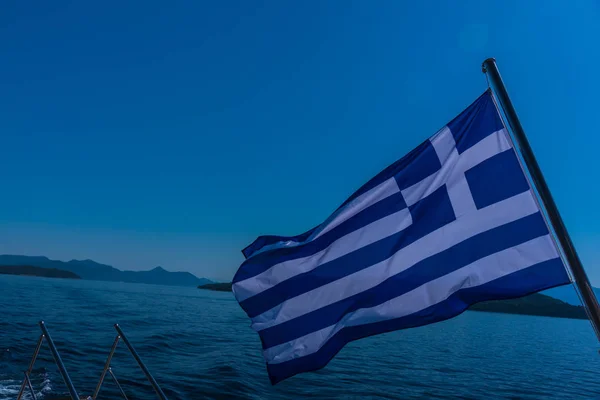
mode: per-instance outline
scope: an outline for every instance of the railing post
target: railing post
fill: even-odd
[[[158,397],[162,400],[168,400],[166,396],[158,384],[152,376],[129,341],[128,340],[118,324],[115,324],[114,326],[121,338],[144,373],[146,377],[151,384]]]
[[[54,359],[57,366],[62,377],[73,400],[79,400],[80,398],[70,378],[66,369],[58,352],[44,323],[44,321],[40,321],[39,324],[42,331],[47,340],[49,346]]]
[[[35,400],[37,399],[37,397],[33,388],[31,382],[27,373],[25,373],[25,380],[27,383],[31,393],[32,399]]]
[[[25,373],[26,378],[23,382],[16,400],[21,400],[25,390],[27,384],[28,378],[33,369],[36,360],[42,345],[44,339],[44,335],[42,334],[39,338],[33,355],[28,368],[26,372]],[[29,381],[29,385],[31,386],[31,384]]]
[[[122,396],[125,400],[129,400],[128,399],[126,395],[116,377],[112,370],[112,368],[110,368],[109,367],[108,372],[111,376],[113,380],[117,386]]]
[[[32,371],[43,342],[46,339],[55,362],[71,396],[72,400],[81,400],[64,365],[56,347],[43,321],[38,322],[43,334],[39,338],[27,371],[24,372],[25,376],[18,395],[17,400],[22,400],[25,389],[29,387],[33,400],[36,400],[36,395],[30,379],[30,375]],[[168,400],[166,396],[141,359],[117,323],[115,327],[118,333],[114,341],[93,396],[86,397],[87,400],[96,400],[98,396],[107,373],[111,375],[123,399],[127,400],[127,397],[111,368],[111,362],[120,340],[124,340],[123,341],[149,381],[160,400]]]
[[[112,358],[117,348],[120,338],[118,334],[115,339],[110,352],[108,356],[103,370],[100,378],[93,395],[91,400],[96,400],[101,388],[106,375],[107,371],[109,371]]]

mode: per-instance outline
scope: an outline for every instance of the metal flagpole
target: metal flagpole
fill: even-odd
[[[525,133],[510,99],[501,77],[494,58],[489,58],[482,63],[482,70],[490,79],[492,86],[519,147],[523,158],[546,211],[551,224],[556,234],[582,298],[584,305],[588,312],[588,316],[600,341],[600,306],[578,255],[562,219],[530,146]]]

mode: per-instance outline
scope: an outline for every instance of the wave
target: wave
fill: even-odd
[[[14,396],[18,394],[20,389],[21,384],[22,383],[15,380],[3,380],[5,381],[0,381],[0,398],[11,398],[11,396]]]
[[[37,399],[42,398],[52,391],[52,387],[50,378],[47,373],[43,373],[31,377],[34,390]],[[0,380],[0,399],[2,400],[15,399],[20,390],[22,382],[14,379],[8,379],[4,380]],[[24,400],[33,400],[30,392],[27,387],[22,398]]]

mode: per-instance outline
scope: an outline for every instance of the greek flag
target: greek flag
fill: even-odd
[[[272,385],[298,373],[322,368],[350,341],[390,331],[420,326],[455,317],[477,302],[519,297],[570,282],[561,258],[489,90],[429,139],[373,178],[350,197],[323,224],[295,237],[261,236],[243,251],[246,258],[233,279],[233,289],[236,299],[252,321],[252,328],[259,333]]]

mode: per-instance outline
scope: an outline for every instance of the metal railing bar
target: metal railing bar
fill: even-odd
[[[128,340],[118,324],[115,324],[114,326],[121,338],[144,373],[146,377],[151,384],[158,397],[162,400],[168,400],[166,396],[158,384],[144,364],[135,350]]]
[[[18,395],[17,400],[22,400],[25,391],[28,386],[33,400],[38,400],[33,388],[30,376],[40,351],[44,339],[46,339],[55,362],[66,385],[72,400],[81,400],[72,382],[64,364],[52,339],[43,320],[38,323],[43,333],[39,338],[28,368],[24,373],[25,377],[22,384]],[[139,356],[138,354],[123,332],[118,324],[114,325],[118,333],[114,341],[93,396],[85,397],[89,400],[96,400],[101,389],[107,373],[109,374],[115,383],[123,399],[128,400],[127,396],[115,375],[111,367],[112,359],[118,346],[119,341],[122,340],[125,344],[152,386],[160,400],[168,400],[166,396]]]
[[[111,376],[113,380],[117,386],[123,398],[123,399],[128,400],[128,399],[126,395],[116,377],[112,370],[112,368],[110,368],[109,367],[108,372]]]
[[[42,345],[44,339],[44,335],[42,334],[39,338],[37,342],[36,348],[33,355],[28,368],[26,372],[25,371],[26,378],[28,378],[33,369],[36,360]],[[22,384],[21,388],[17,397],[17,400],[21,400],[25,390],[27,383],[25,379]]]
[[[33,388],[31,382],[27,373],[25,373],[25,379],[27,383],[31,393],[32,399],[35,400],[37,399],[37,397]]]
[[[101,388],[107,372],[110,370],[110,365],[114,354],[117,348],[120,339],[120,335],[117,335],[114,341],[110,352],[108,356],[103,370],[91,400],[96,400]]]
[[[47,340],[49,346],[54,359],[57,366],[62,377],[73,400],[79,400],[80,398],[70,378],[66,369],[50,335],[44,323],[44,321],[40,321],[39,324],[42,331]]]

